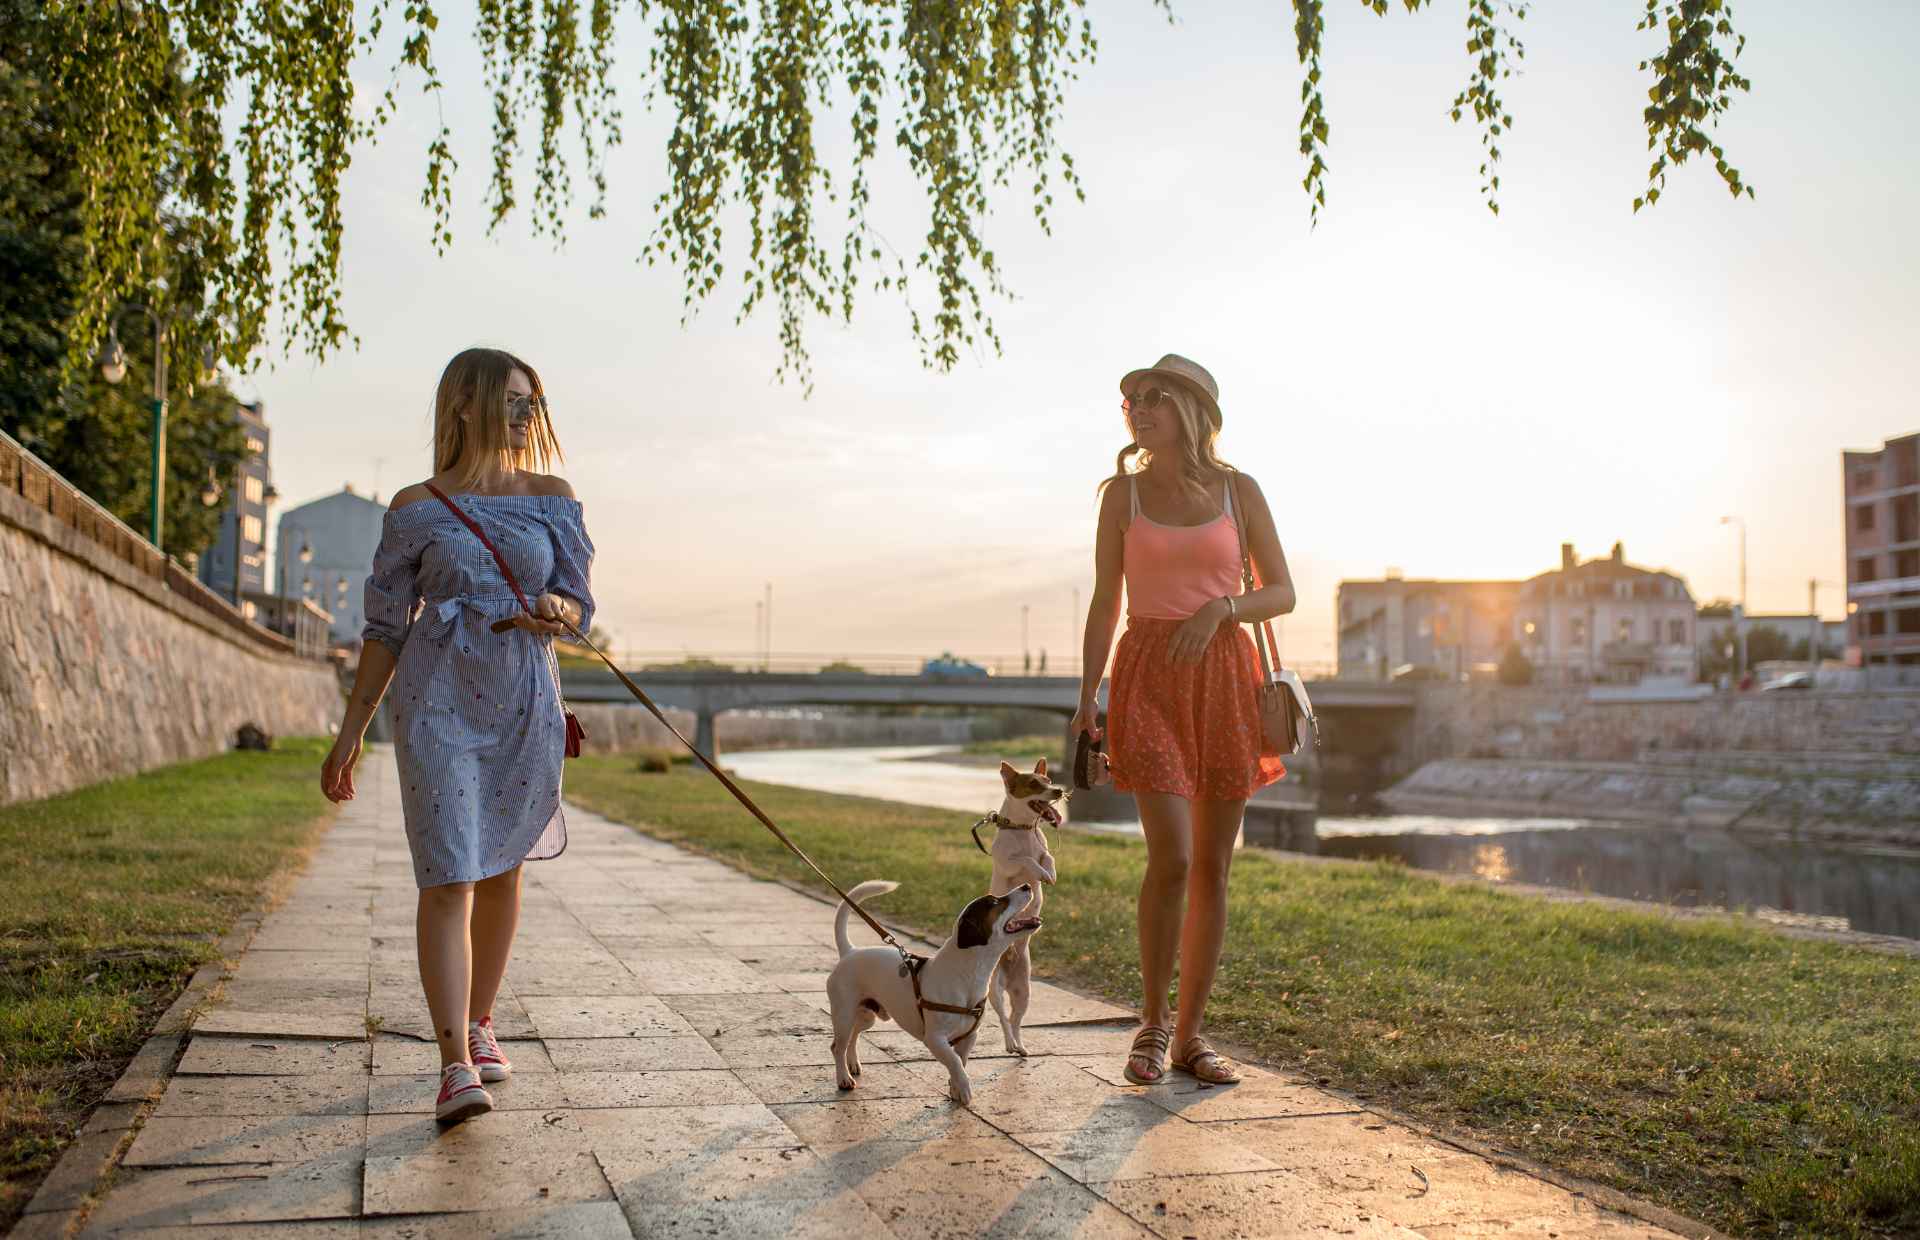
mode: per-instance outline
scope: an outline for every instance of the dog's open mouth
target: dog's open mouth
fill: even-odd
[[[1060,815],[1050,802],[1037,799],[1032,799],[1027,802],[1028,807],[1039,817],[1051,825],[1059,826],[1061,821]]]
[[[1015,935],[1038,930],[1042,924],[1042,919],[1036,916],[1011,919],[1005,924],[1005,932],[1011,935]]]

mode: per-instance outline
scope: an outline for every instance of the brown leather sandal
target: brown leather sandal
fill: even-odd
[[[1166,1073],[1165,1064],[1171,1041],[1171,1032],[1163,1026],[1143,1025],[1133,1041],[1123,1072],[1124,1078],[1133,1084],[1147,1086],[1163,1083]],[[1135,1070],[1135,1060],[1150,1064],[1151,1075]]]
[[[1238,1083],[1242,1078],[1236,1066],[1215,1051],[1202,1036],[1195,1035],[1183,1047],[1184,1054],[1173,1062],[1173,1067],[1187,1073],[1203,1083],[1219,1085]]]

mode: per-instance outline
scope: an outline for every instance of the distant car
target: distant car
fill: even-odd
[[[1814,678],[1811,673],[1803,671],[1787,674],[1763,686],[1761,691],[1794,690],[1810,690],[1815,687]]]
[[[985,667],[957,657],[950,652],[943,652],[942,656],[924,661],[921,671],[921,675],[957,678],[986,678],[991,674]]]

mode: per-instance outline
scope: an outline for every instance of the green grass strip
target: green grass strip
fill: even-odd
[[[1318,863],[1251,851],[1235,860],[1227,948],[1209,1009],[1209,1027],[1278,1064],[1740,1234],[1902,1235],[1920,1232],[1920,960],[1798,939],[1723,919],[1684,920],[1597,904],[1554,902],[1445,882],[1395,867]],[[904,884],[874,906],[887,917],[944,933],[965,901],[983,890],[990,870],[965,831],[973,815],[750,783],[751,794],[843,886],[878,877]],[[1068,832],[1053,839],[1061,872],[1034,955],[1037,972],[1129,1004],[1139,1002],[1135,902],[1146,853],[1139,841]],[[703,773],[638,774],[632,760],[608,755],[568,764],[568,797],[658,838],[692,846],[756,874],[808,882],[806,870]],[[982,772],[983,810],[997,792],[990,773]]]
[[[329,740],[281,740],[270,753],[236,752],[96,785],[42,801],[0,808],[0,847],[8,861],[0,870],[0,1167],[5,1167],[0,1228],[10,1226],[86,1115],[118,1075],[158,1018],[239,915],[254,905],[267,882],[314,840],[332,812],[319,790],[318,770]]]

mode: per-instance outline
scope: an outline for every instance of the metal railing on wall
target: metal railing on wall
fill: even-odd
[[[6,433],[0,430],[0,489],[14,494],[176,596],[196,606],[244,640],[272,653],[297,653],[294,640],[249,621],[232,603],[199,581],[185,566],[163,553]],[[299,652],[324,657],[324,650]]]

